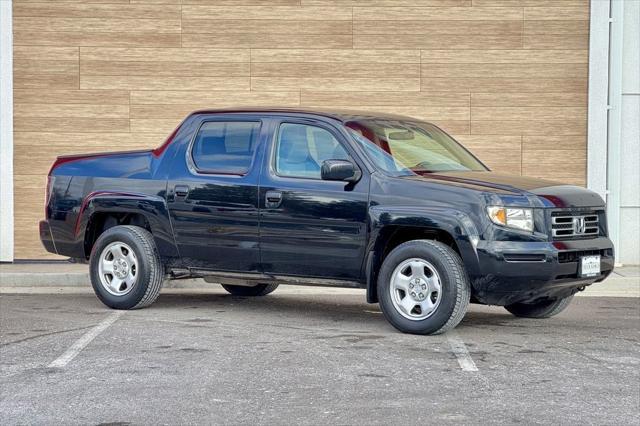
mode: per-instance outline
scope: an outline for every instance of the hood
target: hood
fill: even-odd
[[[592,207],[604,206],[604,202],[598,194],[583,187],[568,185],[548,180],[519,176],[507,175],[491,172],[468,171],[464,172],[447,172],[425,173],[408,177],[412,179],[436,181],[458,186],[463,186],[482,191],[508,195],[537,196],[543,204],[544,207],[555,208]]]

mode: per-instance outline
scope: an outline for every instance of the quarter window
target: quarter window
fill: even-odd
[[[248,171],[254,155],[260,128],[260,122],[243,122],[233,121],[231,122],[207,122],[202,125],[198,133],[192,149],[192,158],[196,168],[200,171],[231,174],[243,174]]]
[[[349,156],[344,148],[330,132],[320,127],[309,125],[290,123],[282,123],[278,135],[276,153],[276,171],[279,176],[298,177],[321,179],[321,167],[324,160],[334,159],[349,160]]]

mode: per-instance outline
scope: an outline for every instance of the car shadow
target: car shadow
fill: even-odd
[[[308,320],[374,324],[386,325],[387,322],[377,304],[369,304],[364,301],[364,295],[350,294],[346,295],[336,294],[279,294],[275,293],[264,297],[243,297],[214,293],[196,293],[162,294],[156,302],[149,309],[157,310],[168,309],[174,309],[200,311],[204,314],[232,312],[237,313],[245,312],[254,316],[259,316],[265,320],[271,317],[304,318]],[[471,304],[464,319],[458,327],[461,328],[482,326],[489,327],[523,326],[518,324],[519,320],[501,308]]]

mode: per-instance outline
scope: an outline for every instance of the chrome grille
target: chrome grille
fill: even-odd
[[[580,215],[562,214],[563,213],[552,215],[552,233],[553,237],[558,239],[567,238],[593,237],[599,235],[599,219],[598,214],[594,213]]]

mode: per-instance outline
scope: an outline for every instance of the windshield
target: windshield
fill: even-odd
[[[448,135],[437,127],[427,123],[408,121],[382,120],[349,121],[346,125],[351,131],[354,139],[363,149],[376,166],[393,175],[397,176],[424,173],[452,171],[487,171],[486,167],[464,148]]]

